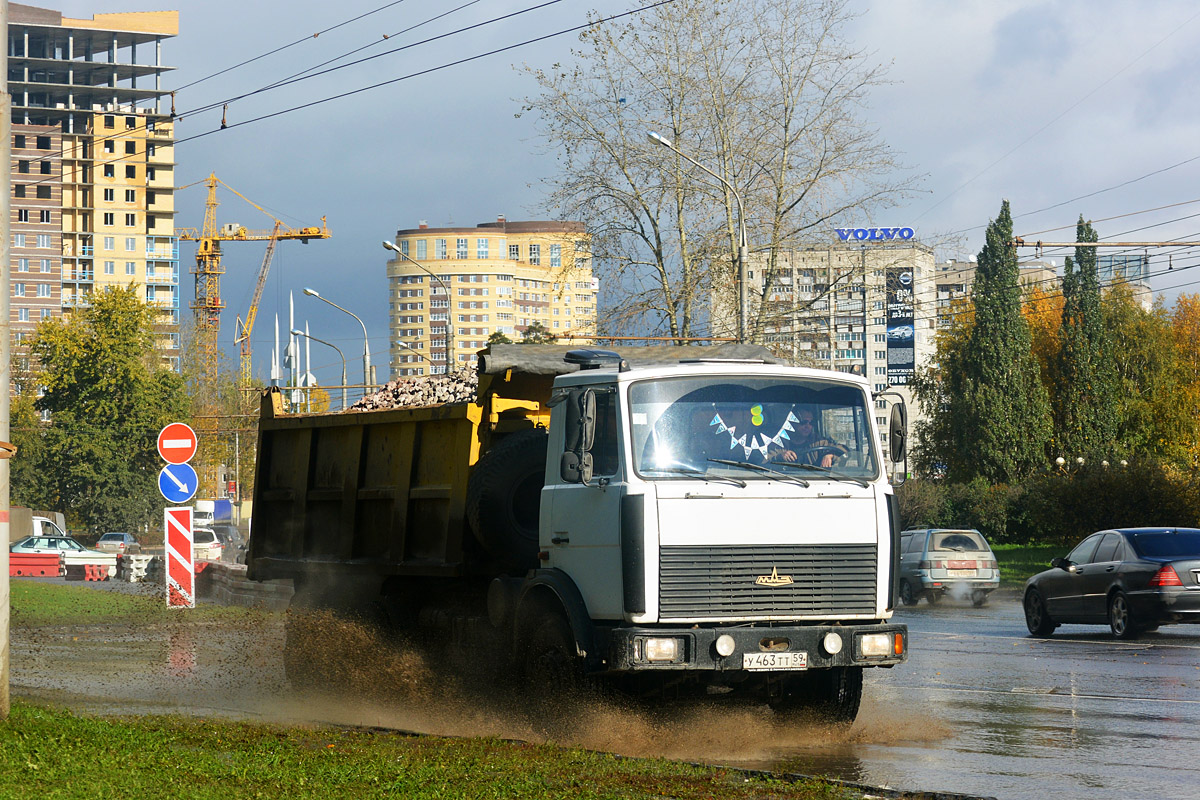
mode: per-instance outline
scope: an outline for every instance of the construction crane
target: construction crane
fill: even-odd
[[[209,389],[215,388],[218,369],[220,314],[225,307],[220,291],[220,277],[225,271],[221,261],[221,241],[268,241],[268,249],[259,272],[256,288],[245,322],[235,334],[242,348],[242,362],[240,366],[240,378],[247,384],[250,379],[250,336],[259,301],[276,243],[281,240],[299,240],[305,244],[311,239],[328,239],[331,235],[322,216],[320,226],[295,228],[285,225],[262,207],[216,177],[214,172],[204,182],[208,189],[202,228],[178,228],[175,233],[180,241],[198,241],[195,269],[195,296],[191,307],[194,314],[197,366],[201,382]],[[238,224],[227,224],[218,229],[216,218],[217,201],[216,191],[219,184],[274,220],[274,228],[270,230],[250,230]]]
[[[220,315],[225,306],[221,298],[220,279],[225,270],[221,260],[221,241],[268,241],[267,252],[259,271],[255,293],[244,325],[239,324],[237,333],[242,355],[239,378],[245,387],[250,381],[250,334],[260,297],[276,244],[285,239],[299,240],[305,244],[311,239],[326,239],[331,237],[322,216],[320,226],[295,228],[285,225],[266,210],[220,180],[213,174],[203,181],[208,189],[202,228],[178,228],[175,232],[178,240],[198,242],[195,269],[195,295],[193,303],[195,352],[198,381],[197,394],[202,406],[197,419],[200,445],[195,464],[200,475],[201,490],[209,496],[216,497],[218,455],[217,418],[215,411],[217,392]],[[222,186],[273,219],[274,227],[270,230],[250,230],[239,224],[227,224],[218,229],[216,218],[218,184]]]

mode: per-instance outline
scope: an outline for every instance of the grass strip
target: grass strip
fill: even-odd
[[[999,544],[992,547],[1000,568],[1002,589],[1023,589],[1026,579],[1049,568],[1049,561],[1056,556],[1064,556],[1069,549],[1060,545],[1029,544],[1025,545]]]
[[[23,702],[13,702],[10,719],[0,724],[0,797],[103,798],[296,798],[696,798],[837,800],[862,794],[814,780],[796,783],[657,759],[625,759],[601,753],[489,739],[452,739],[335,728],[303,728],[173,717],[98,718]]]
[[[234,622],[254,619],[270,613],[244,607],[203,604],[193,609],[170,609],[166,607],[164,596],[157,593],[129,594],[83,586],[44,583],[33,580],[13,579],[10,583],[10,603],[11,623],[12,627],[70,624],[113,624],[126,623],[143,625],[177,620],[182,613],[192,622]]]

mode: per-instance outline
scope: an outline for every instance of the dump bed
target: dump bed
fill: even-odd
[[[275,390],[264,394],[257,461],[253,532],[247,560],[250,579],[294,578],[318,570],[386,575],[453,575],[462,573],[468,469],[478,458],[481,405],[462,403],[424,408],[340,414],[282,415],[282,394]]]

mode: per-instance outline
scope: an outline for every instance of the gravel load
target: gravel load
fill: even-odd
[[[398,378],[386,384],[377,391],[367,396],[350,406],[349,411],[364,411],[388,409],[409,408],[460,402],[475,401],[478,384],[477,374],[472,370],[462,370],[445,375],[415,376]]]

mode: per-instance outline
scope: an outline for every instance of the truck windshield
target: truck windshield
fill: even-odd
[[[768,472],[741,468],[734,464],[714,463],[711,459],[765,465],[782,472],[794,471],[805,479],[839,478],[874,479],[878,473],[878,461],[870,424],[870,409],[866,394],[859,386],[816,379],[773,377],[696,376],[640,381],[630,387],[630,421],[635,472],[646,479],[687,480],[689,472],[716,475],[735,475],[744,480],[778,480]]]

